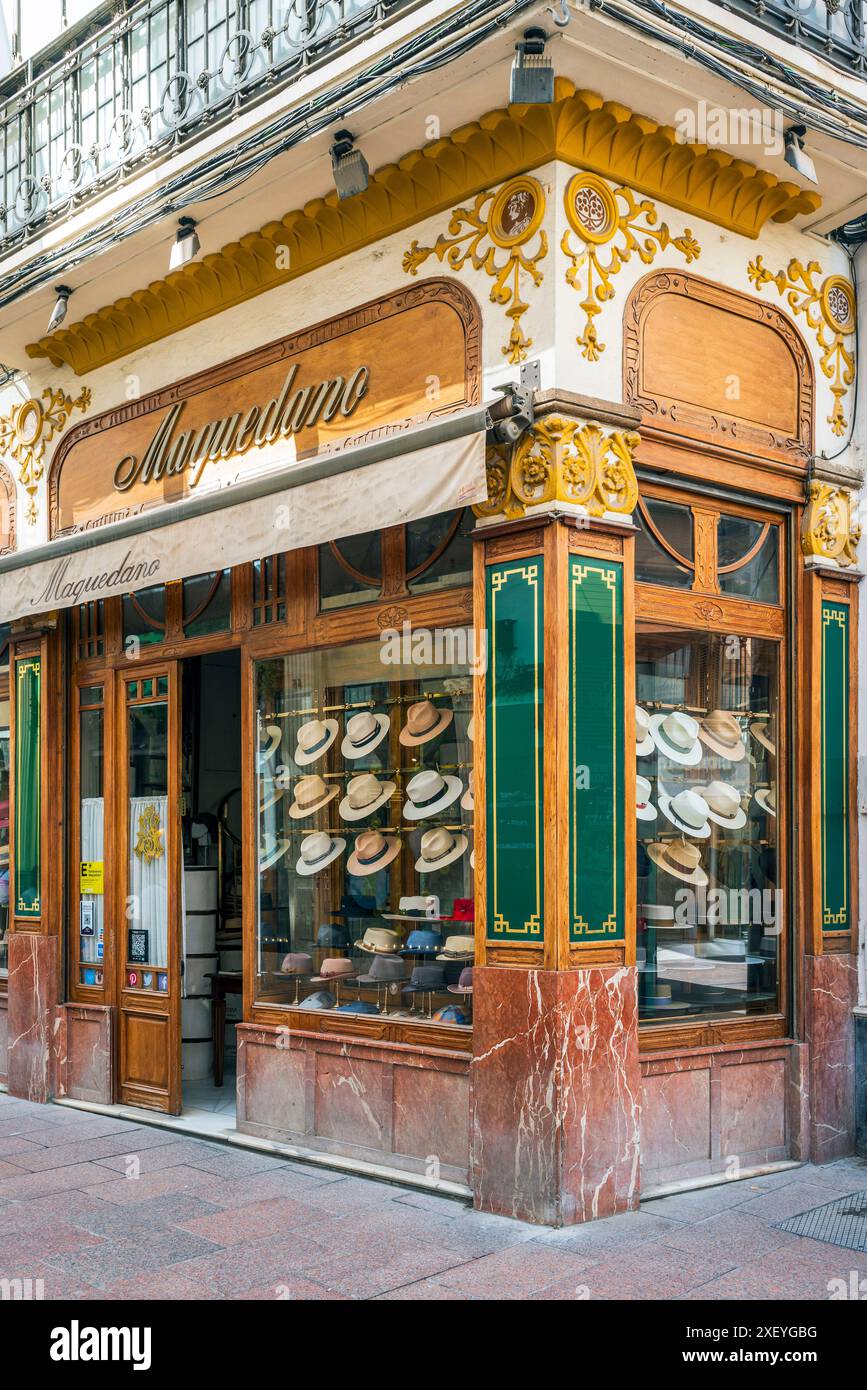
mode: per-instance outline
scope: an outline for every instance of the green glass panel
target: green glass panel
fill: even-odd
[[[34,918],[41,916],[41,764],[40,713],[41,663],[38,659],[23,659],[16,662],[16,705],[15,856],[16,916]]]
[[[821,737],[822,837],[822,926],[824,931],[848,931],[852,928],[849,849],[850,842],[849,769],[849,605],[822,602],[822,644],[821,661],[822,683]]]
[[[90,687],[82,687],[80,691],[80,702],[82,706],[101,704],[103,700],[103,686],[92,686]]]
[[[157,680],[157,691],[158,695],[168,695],[168,676],[160,676]]]
[[[142,697],[151,697],[153,694],[153,687],[154,683],[152,679],[147,679],[142,682]]]
[[[129,682],[127,686],[127,693],[128,699],[132,699],[137,698],[138,692],[138,682]]]
[[[577,942],[623,940],[625,936],[624,905],[625,821],[624,763],[623,618],[622,614],[623,564],[573,555],[569,570],[569,627],[570,692],[569,696],[570,898],[570,939]]]
[[[486,612],[490,646],[486,701],[487,757],[486,797],[487,807],[488,938],[495,941],[542,940],[544,899],[543,745],[544,579],[541,555],[488,567],[486,578]]]

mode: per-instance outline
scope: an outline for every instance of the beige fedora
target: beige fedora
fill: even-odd
[[[422,835],[420,845],[420,855],[415,864],[416,871],[423,874],[437,871],[454,862],[464,854],[468,846],[468,838],[462,834],[456,835],[445,827],[437,827],[427,831]]]
[[[319,775],[315,774],[299,779],[294,787],[294,799],[288,814],[293,819],[302,819],[313,814],[339,794],[339,787],[335,786],[329,788]]]
[[[339,803],[338,810],[342,819],[349,821],[360,820],[372,814],[386,804],[396,790],[396,784],[389,781],[381,783],[374,773],[363,773],[349,780],[346,793]]]
[[[647,852],[652,861],[668,874],[682,881],[702,886],[707,885],[709,877],[701,864],[701,853],[698,847],[682,839],[669,842],[654,842],[648,845]]]
[[[452,709],[448,708],[437,709],[431,700],[424,700],[411,705],[406,712],[406,724],[401,730],[399,736],[400,743],[405,746],[416,746],[426,743],[444,731],[451,723],[454,717]]]
[[[766,787],[759,787],[755,792],[754,797],[761,810],[775,817],[776,815],[776,793],[774,785]]]
[[[467,737],[470,742],[474,741],[474,716],[471,716],[467,728]]]
[[[357,836],[353,850],[347,862],[347,870],[350,875],[362,877],[375,873],[386,867],[396,859],[401,849],[401,841],[395,836],[386,836],[377,830],[364,831]]]
[[[740,829],[746,822],[746,814],[741,805],[740,793],[734,786],[715,779],[705,787],[695,788],[708,805],[708,814],[711,821],[727,829]]]
[[[297,873],[302,876],[310,876],[319,872],[338,857],[346,847],[345,839],[322,832],[315,832],[302,839],[299,849],[299,857],[295,866]]]
[[[461,794],[464,787],[459,777],[451,775],[444,776],[434,769],[426,769],[416,774],[406,786],[407,799],[404,805],[403,814],[407,820],[422,820],[434,815],[454,802]]]
[[[297,745],[293,754],[296,764],[303,766],[309,765],[323,756],[333,744],[337,736],[339,726],[336,720],[330,718],[323,720],[312,720],[300,725],[296,735]]]
[[[657,811],[650,801],[652,786],[650,780],[638,774],[636,778],[636,815],[639,820],[650,821],[657,819]]]
[[[735,716],[725,710],[713,710],[701,722],[699,737],[708,748],[730,762],[740,762],[747,752],[743,741],[741,728]]]
[[[701,760],[702,750],[698,737],[700,725],[693,717],[681,711],[673,711],[667,715],[661,714],[652,717],[650,724],[651,735],[658,750],[671,760],[686,766],[693,766]]]
[[[444,945],[443,951],[435,959],[440,960],[463,960],[470,959],[474,956],[475,948],[475,939],[473,935],[459,935],[455,934],[448,937]]]
[[[700,794],[690,788],[686,788],[671,796],[660,787],[658,791],[658,804],[663,813],[675,827],[691,837],[708,838],[711,832],[708,821],[709,813],[708,804]]]
[[[346,759],[355,760],[362,758],[374,751],[386,736],[391,725],[388,714],[375,714],[370,711],[363,711],[351,717],[347,722],[345,735],[341,744],[341,752]]]
[[[467,788],[460,801],[461,808],[469,812],[474,812],[474,793],[472,775],[472,769],[470,769],[470,778]]]
[[[276,724],[268,724],[261,727],[259,734],[260,744],[259,756],[260,764],[270,760],[280,746],[282,739],[282,728]]]
[[[274,785],[269,787],[267,784],[272,779],[265,779],[260,785],[260,796],[259,807],[260,815],[278,803],[284,795],[284,788]]]
[[[647,756],[653,753],[655,747],[651,732],[651,717],[643,707],[635,706],[636,743],[636,756]]]
[[[773,719],[766,721],[758,721],[749,725],[750,731],[759,744],[772,754],[776,754],[776,749]]]
[[[393,954],[399,949],[401,942],[401,937],[399,933],[388,928],[370,927],[365,932],[363,938],[356,940],[354,944],[361,950],[369,954]]]

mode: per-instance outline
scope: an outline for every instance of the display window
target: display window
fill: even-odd
[[[10,713],[8,629],[0,627],[0,978],[8,977],[8,947],[10,880]]]
[[[368,1015],[464,1030],[471,1026],[474,902],[472,677],[464,653],[472,650],[472,635],[465,629],[442,634],[445,650],[419,666],[399,643],[363,642],[256,662],[255,673],[257,847],[256,998],[259,1004],[339,1015]]]
[[[784,1012],[787,927],[786,798],[786,637],[781,568],[785,533],[780,518],[749,514],[747,509],[652,494],[641,502],[641,538],[637,545],[635,762],[636,800],[637,946],[640,1021],[646,1026],[779,1015]]]

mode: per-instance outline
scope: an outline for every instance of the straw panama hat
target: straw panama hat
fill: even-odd
[[[401,938],[399,933],[387,928],[370,927],[365,932],[363,938],[356,940],[354,944],[361,950],[369,954],[383,954],[392,955],[396,953],[400,946]]]
[[[404,818],[411,820],[422,820],[434,815],[454,802],[461,794],[464,787],[459,777],[451,775],[444,776],[433,769],[427,769],[416,774],[406,786],[407,799],[403,809]]]
[[[339,803],[338,810],[341,818],[347,821],[361,820],[369,816],[386,804],[394,793],[397,784],[387,781],[381,783],[374,773],[362,773],[350,780],[347,785],[346,793]]]
[[[467,737],[470,742],[474,741],[474,716],[471,716],[467,728]]]
[[[681,711],[673,711],[666,715],[660,714],[652,717],[650,723],[651,736],[658,750],[671,760],[686,766],[692,766],[701,761],[702,749],[698,739],[699,723],[689,715]]]
[[[656,820],[657,816],[656,808],[649,801],[652,788],[651,780],[639,775],[636,779],[636,814],[638,819],[646,821]]]
[[[702,886],[708,885],[708,876],[701,864],[701,853],[698,847],[680,839],[669,842],[654,842],[647,846],[648,855],[655,864],[668,874],[682,881]]]
[[[711,832],[708,821],[709,809],[708,804],[698,792],[687,788],[672,796],[660,788],[658,792],[658,803],[665,816],[682,832],[696,838],[708,838]]]
[[[754,792],[755,800],[761,809],[772,816],[776,817],[776,798],[775,787],[770,786],[768,787],[760,787]]]
[[[740,794],[734,786],[715,779],[705,787],[696,789],[708,804],[708,815],[710,820],[727,829],[740,829],[746,822],[746,814],[741,805]]]
[[[286,853],[290,846],[290,841],[286,839],[278,839],[272,832],[266,832],[259,850],[259,871],[262,872],[271,867]]]
[[[714,710],[703,719],[699,731],[699,737],[711,750],[730,762],[739,762],[744,758],[746,751],[740,726],[732,713],[722,710]]]
[[[475,950],[475,938],[471,935],[462,935],[452,934],[445,942],[442,952],[436,956],[437,960],[443,961],[454,960],[465,960],[473,958]]]
[[[346,847],[346,840],[340,837],[334,837],[323,831],[306,836],[301,843],[299,857],[295,867],[298,874],[302,876],[310,876],[319,872],[338,857]]]
[[[474,795],[472,779],[471,779],[465,792],[461,799],[460,804],[461,808],[469,812],[474,812]]]
[[[390,723],[388,714],[375,714],[370,711],[363,711],[353,716],[347,721],[345,735],[341,744],[341,753],[346,759],[355,760],[365,757],[377,748],[389,731]]]
[[[261,764],[272,758],[282,742],[282,731],[279,725],[269,724],[262,727],[259,734],[260,742],[259,760]]]
[[[399,736],[400,743],[405,746],[416,746],[426,743],[444,731],[451,723],[454,717],[453,709],[446,707],[438,710],[430,700],[423,700],[408,707],[406,714],[406,724],[401,730]]]
[[[339,726],[336,720],[330,719],[307,721],[298,728],[296,736],[297,744],[293,754],[294,760],[298,765],[305,766],[314,762],[323,756],[333,744],[337,736]]]
[[[423,874],[437,871],[456,861],[465,853],[468,846],[468,838],[462,834],[456,835],[445,827],[438,827],[427,831],[422,835],[420,845],[420,855],[415,864],[416,871]]]
[[[378,829],[363,832],[357,836],[353,850],[347,862],[347,870],[350,875],[362,877],[375,873],[391,864],[401,852],[401,842],[396,836],[384,836]]]
[[[652,753],[655,745],[650,731],[651,727],[651,717],[643,707],[636,705],[635,710],[636,740],[636,756],[646,756]]]
[[[335,786],[329,788],[318,774],[301,778],[295,785],[293,791],[294,799],[288,813],[292,819],[302,819],[314,813],[333,799],[339,794],[339,787]]]
[[[750,731],[759,744],[772,754],[776,754],[776,746],[774,740],[774,734],[773,721],[760,721],[750,724]]]

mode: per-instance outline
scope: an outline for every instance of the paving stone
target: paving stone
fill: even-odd
[[[151,1272],[154,1284],[159,1287],[164,1267],[212,1253],[216,1247],[212,1243],[179,1230],[146,1232],[138,1230],[134,1241],[107,1240],[96,1246],[52,1256],[48,1263],[73,1277],[101,1288],[146,1272]]]
[[[140,1129],[85,1139],[75,1139],[70,1143],[48,1147],[31,1144],[27,1150],[15,1156],[12,1160],[28,1171],[39,1171],[89,1161],[105,1163],[112,1158],[116,1167],[123,1171],[127,1156],[147,1155],[152,1167],[155,1155],[173,1147],[170,1136],[159,1130]]]
[[[598,1263],[585,1262],[581,1276],[575,1283],[586,1286],[589,1298],[670,1300],[727,1272],[735,1263],[725,1255],[717,1256],[703,1249],[701,1256],[668,1248],[655,1242],[630,1249]]]
[[[108,1170],[92,1163],[82,1163],[34,1173],[18,1169],[18,1176],[0,1179],[0,1200],[9,1201],[41,1196],[68,1189],[84,1188],[99,1185],[106,1186],[112,1175]]]
[[[728,1260],[735,1266],[760,1257],[791,1242],[792,1238],[779,1231],[758,1216],[748,1212],[742,1206],[733,1210],[710,1217],[692,1225],[679,1224],[661,1236],[660,1243],[665,1247],[701,1255],[707,1252]]]
[[[544,1232],[533,1239],[540,1243],[558,1249],[570,1250],[578,1254],[585,1253],[601,1257],[607,1251],[616,1252],[635,1245],[664,1239],[679,1229],[692,1229],[681,1222],[655,1214],[655,1203],[645,1209],[595,1221]]]
[[[211,1209],[209,1214],[196,1216],[177,1222],[183,1229],[224,1246],[228,1246],[272,1235],[281,1231],[304,1230],[334,1220],[317,1213],[312,1215],[310,1207],[286,1197],[276,1197],[222,1210]]]
[[[844,1182],[840,1188],[811,1179],[791,1184],[776,1192],[765,1194],[744,1204],[743,1211],[755,1213],[767,1222],[777,1222],[833,1200],[836,1195],[845,1195],[860,1189],[849,1180]]]
[[[104,1167],[99,1168],[103,1178],[95,1192],[105,1201],[119,1204],[136,1203],[170,1192],[179,1192],[197,1188],[207,1181],[208,1175],[199,1170],[186,1165],[179,1165],[161,1171],[143,1175],[137,1178],[128,1177],[116,1178],[111,1170]]]
[[[437,1277],[447,1287],[463,1290],[479,1295],[512,1299],[526,1296],[557,1281],[562,1282],[574,1276],[576,1285],[584,1284],[583,1272],[594,1262],[567,1251],[556,1250],[531,1242],[525,1242],[458,1266]]]
[[[212,1148],[193,1138],[178,1139],[165,1134],[165,1141],[157,1147],[143,1147],[138,1150],[135,1143],[128,1144],[122,1151],[118,1150],[114,1155],[107,1155],[100,1160],[102,1166],[126,1175],[130,1156],[138,1160],[140,1173],[145,1174],[183,1165],[205,1169],[207,1157]]]

